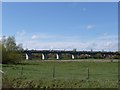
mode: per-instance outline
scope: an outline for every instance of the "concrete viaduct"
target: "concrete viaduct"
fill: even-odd
[[[100,51],[71,51],[57,50],[24,50],[23,52],[25,56],[26,59],[28,60],[32,59],[32,54],[37,53],[37,54],[41,54],[42,55],[41,59],[44,60],[48,59],[47,58],[47,55],[50,54],[55,54],[56,56],[56,58],[57,60],[62,59],[61,55],[64,54],[70,54],[72,60],[73,59],[77,59],[77,57],[75,56],[83,54],[84,55],[91,57],[99,53],[100,54],[101,54],[104,59],[106,56],[115,55],[119,55],[119,53],[112,52]]]

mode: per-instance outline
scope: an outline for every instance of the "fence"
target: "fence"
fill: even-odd
[[[25,77],[29,79],[69,79],[86,80],[117,80],[118,78],[118,74],[117,67],[113,68],[108,68],[108,71],[107,69],[103,67],[99,68],[95,68],[90,66],[91,67],[85,66],[80,66],[76,64],[76,66],[74,65],[69,65],[71,66],[64,65],[60,66],[59,64],[52,63],[51,65],[47,66],[41,65],[43,64],[39,65],[15,65],[7,67],[3,67],[3,69],[9,77],[13,78],[21,76]]]

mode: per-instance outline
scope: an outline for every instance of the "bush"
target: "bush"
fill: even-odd
[[[17,64],[15,63],[20,63],[21,59],[22,61],[22,57],[21,53],[17,52],[12,52],[8,51],[7,53],[7,51],[2,53],[4,54],[1,56],[3,56],[2,59],[2,63],[6,64],[10,63]]]
[[[86,59],[90,57],[87,55],[81,54],[80,57],[80,59]]]
[[[0,47],[3,47],[1,48],[0,49],[1,53],[2,51],[2,63],[6,64],[11,63],[15,64],[20,62],[22,59],[22,52],[21,54],[22,49],[22,45],[21,44],[17,45],[16,44],[15,39],[12,35],[10,38],[10,35],[7,39],[3,37],[2,40],[2,42],[0,42]]]
[[[99,53],[98,53],[93,57],[96,59],[102,59],[103,58],[101,54]]]

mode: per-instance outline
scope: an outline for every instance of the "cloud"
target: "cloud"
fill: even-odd
[[[57,38],[59,36],[55,35],[45,34],[34,34],[34,36],[33,34],[31,38],[34,39],[48,39],[53,38]]]
[[[85,44],[87,44],[86,47],[87,45],[86,49],[89,50],[91,49],[96,50],[101,50],[99,51],[104,50],[106,51],[107,49],[107,51],[111,50],[114,51],[118,50],[118,45],[117,40],[115,41],[106,41],[108,40],[104,41],[94,40],[96,41],[91,41]]]
[[[46,34],[40,33],[38,34],[33,34],[31,37],[31,39],[38,40],[42,40],[55,41],[75,41],[80,40],[80,37],[78,36],[71,36],[67,35],[55,34]]]
[[[90,49],[97,50],[104,50],[102,49],[107,50],[117,50],[117,45],[118,45],[116,41],[112,42],[114,41],[100,41],[98,40],[85,42],[79,41],[80,42],[72,41],[65,41],[67,42],[63,41],[56,41],[54,42],[55,41],[51,42],[38,41],[31,40],[23,43],[27,44],[26,45],[25,48],[26,46],[30,49],[49,49],[47,50],[52,49],[60,49],[64,50],[62,49],[71,50],[74,48],[76,48],[78,50],[92,50]]]
[[[27,33],[23,30],[22,31],[18,31],[17,34],[19,36],[23,36]]]
[[[49,38],[49,36],[41,34],[37,34],[39,35],[32,35],[32,37],[30,38],[35,39],[42,39]]]
[[[26,42],[28,48],[29,47],[31,49],[60,49],[64,50],[62,49],[71,50],[74,48],[78,48],[76,49],[80,48],[84,48],[83,47],[82,43],[76,42],[65,42],[61,41],[55,42],[44,42],[32,41],[28,41],[30,42]]]
[[[118,36],[116,35],[110,35],[106,34],[108,35],[104,35],[100,37],[99,37],[95,39],[97,40],[93,41],[97,43],[97,46],[95,46],[96,49],[101,48],[99,49],[110,50],[118,50]]]
[[[30,38],[34,39],[39,38],[35,35],[34,35]]]
[[[97,50],[118,50],[118,39],[116,35],[104,35],[100,37],[98,37],[92,40],[88,39],[87,41],[83,41],[83,40],[79,38],[81,37],[73,36],[66,36],[60,35],[44,34],[34,34],[32,35],[25,35],[22,37],[18,37],[17,40],[18,43],[23,43],[23,48],[26,49],[24,48],[33,49],[49,49],[47,50],[52,49],[57,49],[62,50],[60,49],[73,50],[71,49],[76,48],[78,50],[92,50],[90,49]]]
[[[118,40],[118,35],[104,35],[100,37],[97,39],[102,40],[108,40],[106,41],[111,40]]]
[[[87,30],[91,29],[95,27],[94,25],[87,25],[86,28]]]

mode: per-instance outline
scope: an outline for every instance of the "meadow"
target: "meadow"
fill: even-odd
[[[2,65],[2,68],[4,72],[3,77],[3,83],[10,82],[12,82],[12,86],[10,87],[18,87],[23,88],[32,87],[37,88],[39,87],[44,88],[42,87],[49,88],[74,88],[72,87],[81,88],[105,88],[117,88],[118,86],[118,63],[114,62],[92,62],[94,61],[89,62],[85,61],[79,62],[72,62],[70,61],[66,62],[62,62],[54,61],[56,62],[50,61],[49,62],[43,61],[35,61],[30,60],[32,61],[26,61],[20,64],[14,65],[5,65],[7,64]]]

